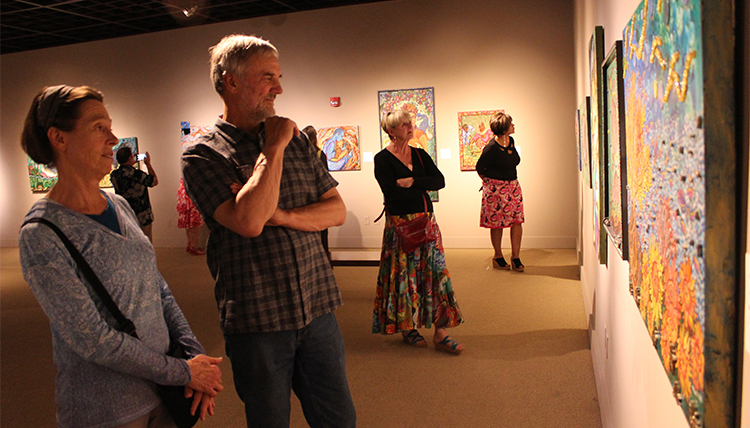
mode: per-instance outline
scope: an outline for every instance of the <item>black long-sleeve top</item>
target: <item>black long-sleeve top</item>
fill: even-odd
[[[510,136],[508,148],[503,148],[493,139],[484,148],[481,155],[476,164],[476,170],[479,175],[485,177],[498,180],[511,181],[517,179],[517,171],[516,167],[520,162],[520,156],[514,145],[514,139]]]
[[[411,147],[412,163],[412,170],[402,163],[396,156],[386,149],[381,150],[374,158],[375,177],[383,192],[386,208],[390,215],[402,215],[421,212],[425,212],[425,200],[427,207],[427,212],[432,212],[434,207],[426,191],[438,190],[446,186],[444,177],[428,154],[424,150]],[[413,177],[415,181],[410,188],[397,187],[397,179]]]

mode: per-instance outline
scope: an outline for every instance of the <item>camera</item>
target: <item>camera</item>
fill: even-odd
[[[144,153],[142,154],[137,154],[136,156],[136,160],[138,161],[142,161],[146,158],[146,154]]]

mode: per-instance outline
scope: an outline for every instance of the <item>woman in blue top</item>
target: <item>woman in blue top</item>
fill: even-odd
[[[98,183],[111,169],[114,145],[119,141],[111,132],[111,122],[101,94],[90,87],[55,86],[46,88],[35,97],[25,121],[21,142],[23,149],[35,162],[54,166],[58,172],[58,181],[47,196],[33,205],[25,219],[42,217],[55,224],[64,232],[91,267],[123,314],[134,322],[139,338],[135,338],[115,327],[117,323],[85,279],[62,242],[48,226],[37,223],[26,224],[19,234],[19,249],[24,277],[49,320],[53,339],[54,359],[58,372],[56,379],[57,420],[60,427],[174,427],[174,423],[163,405],[157,391],[157,385],[185,385],[187,394],[193,396],[193,412],[200,406],[201,418],[213,413],[214,398],[221,389],[220,359],[206,356],[157,268],[154,250],[128,204],[122,197],[100,191]],[[180,342],[190,359],[186,360],[166,356],[171,338]]]
[[[514,139],[509,136],[516,131],[511,116],[503,112],[499,112],[493,116],[490,122],[490,128],[495,135],[493,139],[485,146],[476,166],[476,170],[483,182],[483,194],[479,226],[490,229],[491,241],[494,250],[493,263],[493,268],[507,270],[511,268],[519,272],[523,272],[525,267],[520,259],[520,250],[522,234],[522,224],[525,220],[524,215],[522,191],[517,179],[517,166],[520,162],[520,157],[514,143]],[[504,228],[510,228],[511,252],[511,265],[508,265],[504,258],[501,245]]]

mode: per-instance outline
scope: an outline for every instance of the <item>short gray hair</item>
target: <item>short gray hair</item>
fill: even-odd
[[[390,135],[389,130],[394,128],[402,124],[407,122],[411,123],[412,119],[411,114],[407,111],[402,109],[391,112],[386,112],[383,116],[381,122],[381,127],[386,133],[386,134]]]
[[[211,79],[215,89],[221,96],[224,90],[223,77],[226,72],[236,76],[240,76],[244,73],[248,60],[258,55],[272,55],[278,58],[278,52],[274,46],[267,41],[257,37],[238,34],[234,34],[225,37],[216,45],[209,49],[211,69]]]

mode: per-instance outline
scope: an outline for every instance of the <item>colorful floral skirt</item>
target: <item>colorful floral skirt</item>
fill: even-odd
[[[384,230],[379,272],[374,307],[372,333],[393,334],[419,328],[430,328],[433,324],[437,328],[448,328],[457,326],[464,321],[454,295],[449,274],[446,267],[440,232],[433,213],[417,213],[398,217],[409,220],[421,215],[430,215],[430,225],[438,238],[406,254],[400,247],[400,242],[392,220],[387,215]]]
[[[525,221],[524,217],[523,198],[520,185],[517,180],[507,181],[484,178],[482,190],[482,202],[480,214],[480,226],[486,228],[497,229],[510,227],[515,224],[519,224]]]
[[[180,228],[187,229],[197,227],[199,227],[204,223],[198,211],[186,193],[183,181],[180,178],[180,186],[177,193],[177,203],[176,208],[178,212],[178,218],[177,227]]]

